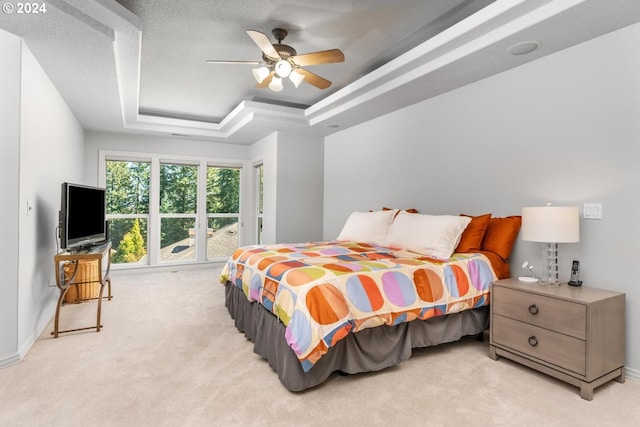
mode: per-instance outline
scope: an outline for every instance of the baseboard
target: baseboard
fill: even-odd
[[[635,382],[640,382],[640,370],[633,369],[629,368],[625,368],[625,378]]]
[[[9,356],[2,359],[0,359],[0,369],[3,369],[12,365],[16,364],[21,361],[21,359],[18,353]]]
[[[41,334],[42,334],[54,316],[57,302],[57,298],[50,301],[43,311],[35,330],[16,353],[0,360],[0,369],[2,369],[18,363],[23,359]],[[51,294],[55,296],[54,293]]]
[[[111,279],[116,278],[121,275],[140,274],[145,274],[159,272],[165,272],[181,270],[187,270],[200,269],[215,268],[224,266],[225,262],[221,261],[219,262],[191,263],[189,264],[175,264],[154,266],[142,265],[144,266],[136,265],[129,266],[127,265],[119,265],[116,267],[112,266],[110,273]]]
[[[49,303],[43,310],[35,330],[32,334],[25,342],[19,350],[18,353],[21,361],[26,355],[38,338],[43,332],[53,318],[55,314],[58,293],[56,288],[56,291],[51,294],[56,299],[50,298]]]

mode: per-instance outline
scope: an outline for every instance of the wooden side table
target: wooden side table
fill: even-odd
[[[491,296],[490,357],[495,360],[502,356],[579,387],[581,398],[592,401],[594,388],[612,380],[624,383],[625,327],[625,293],[589,287],[571,287],[565,283],[558,286],[547,286],[522,282],[515,279],[506,279],[493,282]]]
[[[59,253],[54,256],[54,265],[56,277],[56,284],[60,291],[56,309],[54,325],[54,331],[50,334],[57,338],[61,333],[92,329],[95,328],[98,333],[101,328],[101,307],[105,283],[108,288],[108,300],[112,300],[111,287],[111,281],[109,276],[110,266],[110,252],[112,245],[110,241],[103,245],[76,252],[63,252]],[[97,316],[96,325],[87,327],[59,331],[59,322],[60,312],[64,298],[71,286],[75,286],[88,283],[97,283],[100,287],[97,299]],[[90,261],[97,262],[97,277],[78,277],[81,261],[85,262]],[[106,265],[103,270],[103,260],[106,255]]]

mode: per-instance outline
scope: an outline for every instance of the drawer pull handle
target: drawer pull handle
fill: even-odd
[[[528,341],[531,346],[536,346],[538,343],[537,338],[534,336],[532,336],[528,338]]]
[[[531,314],[535,314],[534,315],[538,313],[538,308],[535,304],[531,304],[528,309]]]

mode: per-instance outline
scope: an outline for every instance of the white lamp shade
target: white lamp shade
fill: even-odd
[[[303,74],[295,70],[294,70],[289,74],[289,78],[296,88],[298,88],[300,84],[301,84],[305,77]]]
[[[258,83],[262,83],[264,80],[270,73],[269,69],[265,66],[259,68],[255,68],[252,70],[253,72],[254,77]]]
[[[564,243],[579,242],[579,211],[578,207],[543,206],[545,207],[522,207],[522,227],[521,227],[522,239],[526,241],[556,243]]]
[[[280,77],[274,76],[271,81],[269,85],[269,88],[274,91],[278,92],[283,90],[283,85],[282,80]]]

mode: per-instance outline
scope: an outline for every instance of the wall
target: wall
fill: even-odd
[[[276,242],[276,234],[277,236],[276,223],[277,201],[278,195],[277,191],[278,173],[278,133],[274,132],[251,145],[249,151],[249,158],[252,164],[263,162],[263,168],[263,243],[268,244],[272,244]],[[252,189],[252,195],[255,190],[255,185]],[[255,204],[255,198],[252,199]]]
[[[79,181],[83,173],[83,148],[84,132],[72,113],[27,46],[23,42],[22,56],[20,170],[20,244],[19,341],[23,347],[21,353],[27,350],[51,318],[58,295],[51,266],[58,246],[56,228],[58,224],[58,212],[60,208],[60,186],[63,181]],[[26,212],[28,202],[34,208],[30,213]]]
[[[58,294],[53,269],[53,256],[57,250],[56,230],[60,205],[60,184],[66,180],[78,181],[82,178],[83,131],[74,117],[26,45],[20,39],[0,31],[0,54],[4,60],[0,75],[3,89],[0,104],[3,124],[0,128],[3,149],[1,173],[6,184],[3,188],[3,202],[6,206],[1,223],[3,239],[2,259],[4,276],[0,304],[0,367],[19,361],[47,325],[53,315]],[[27,210],[28,202],[32,210]]]
[[[581,206],[587,202],[602,202],[603,220],[581,220],[581,243],[560,245],[561,280],[568,280],[571,259],[580,259],[584,284],[626,292],[627,307],[627,347],[626,360],[628,376],[640,380],[640,289],[627,274],[638,253],[639,222],[635,215],[640,209],[640,167],[640,120],[640,55],[637,50],[640,28],[638,24],[601,37],[333,135],[325,140],[324,239],[336,238],[349,214],[354,210],[377,209],[384,205],[402,208],[416,207],[423,213],[480,214],[490,212],[497,216],[520,213],[522,206],[540,206],[546,203]],[[511,259],[512,272],[517,275],[524,259],[542,266],[540,244],[518,241]]]
[[[322,236],[324,146],[321,139],[309,136],[278,132],[278,138],[277,187],[276,242],[294,243],[321,240]]]
[[[0,233],[3,237],[3,245],[0,245],[0,269],[3,273],[3,282],[0,288],[0,366],[17,362],[18,302],[18,253],[19,191],[18,181],[19,177],[20,119],[20,68],[21,42],[19,38],[0,30],[0,54],[3,64],[0,69],[0,180],[4,183],[15,183],[11,185],[2,185],[0,190],[4,207],[0,212]]]
[[[322,236],[324,146],[321,138],[285,132],[276,132],[251,145],[250,156],[252,162],[262,161],[264,166],[263,211],[264,218],[263,227],[263,239],[265,244],[278,243],[294,243],[321,240]]]

